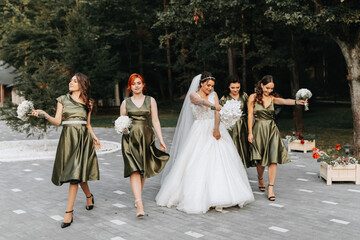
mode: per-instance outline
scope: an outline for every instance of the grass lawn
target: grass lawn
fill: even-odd
[[[304,134],[315,134],[316,138],[316,146],[320,148],[327,148],[335,146],[338,143],[342,145],[346,143],[353,144],[353,119],[350,105],[320,104],[312,104],[309,111],[303,112]],[[291,107],[285,107],[278,117],[277,124],[282,135],[282,136],[291,135],[294,128],[292,117]]]
[[[316,146],[320,148],[326,148],[334,146],[338,143],[344,145],[347,141],[351,145],[353,141],[353,121],[350,105],[322,104],[315,104],[310,105],[310,111],[303,112],[304,130],[304,134],[315,134],[316,138]],[[160,122],[162,127],[176,127],[177,119],[181,109],[182,103],[181,101],[172,103],[166,102],[159,102],[158,105]],[[281,112],[278,116],[276,122],[282,136],[291,135],[294,128],[292,117],[292,107],[284,106]],[[108,110],[104,111],[100,110],[98,116],[92,116],[92,125],[95,127],[113,127],[114,123],[118,116],[119,109],[115,108],[110,111]]]

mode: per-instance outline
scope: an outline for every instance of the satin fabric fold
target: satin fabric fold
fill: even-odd
[[[257,164],[261,164],[263,166],[268,166],[273,163],[283,164],[291,162],[284,144],[281,138],[280,133],[275,123],[274,118],[274,105],[273,100],[270,105],[266,108],[261,104],[255,102],[254,109],[254,113],[255,123],[253,129],[253,134],[254,138],[253,142],[250,146],[251,161]]]
[[[95,180],[99,180],[99,172],[98,161],[95,150],[92,137],[85,124],[68,124],[63,126],[58,145],[53,169],[52,180],[53,183],[58,186],[68,182],[72,184]],[[88,112],[86,106],[73,100],[69,94],[58,97],[57,101],[63,105],[63,110],[62,121],[87,121],[87,116]]]
[[[129,177],[134,172],[138,172],[145,178],[150,178],[160,173],[165,166],[169,158],[169,154],[160,150],[156,147],[154,131],[149,124],[149,119],[151,115],[151,99],[149,96],[145,96],[144,102],[142,106],[138,107],[131,101],[131,97],[126,99],[126,108],[128,116],[132,119],[132,125],[129,134],[123,134],[122,139],[122,152],[124,163],[124,177]]]
[[[251,161],[250,156],[250,152],[248,139],[248,135],[247,112],[247,107],[248,95],[244,92],[239,98],[234,100],[240,101],[241,105],[242,114],[240,120],[238,120],[232,128],[233,129],[228,130],[228,131],[243,162],[245,168],[248,168],[254,166],[254,163]],[[226,103],[226,101],[234,99],[234,98],[229,95],[226,95],[221,98],[219,102],[222,106]]]

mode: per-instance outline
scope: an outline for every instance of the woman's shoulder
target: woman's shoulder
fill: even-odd
[[[250,94],[249,98],[248,96],[249,100],[254,100],[256,97],[256,93],[251,93],[253,94]]]
[[[56,98],[57,101],[63,104],[65,100],[69,98],[69,94],[66,94],[62,95]]]

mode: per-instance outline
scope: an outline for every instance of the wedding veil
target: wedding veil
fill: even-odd
[[[198,89],[201,77],[201,73],[193,78],[192,82],[186,95],[178,120],[176,127],[175,133],[174,135],[170,152],[170,158],[162,172],[161,184],[170,171],[174,164],[185,143],[191,127],[194,121],[194,119],[191,108],[190,94],[197,91]]]

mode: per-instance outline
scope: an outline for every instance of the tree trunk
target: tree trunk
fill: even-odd
[[[167,28],[165,28],[166,40],[167,59],[167,63],[168,81],[169,97],[170,101],[173,101],[173,86],[172,79],[171,62],[171,58],[170,45],[170,41],[168,36],[168,32]],[[164,0],[164,11],[165,11],[167,6],[166,5],[166,0]]]
[[[172,80],[171,63],[170,46],[170,42],[168,36],[168,32],[167,28],[165,28],[166,38],[167,38],[166,42],[167,50],[167,66],[168,78],[168,82],[169,88],[168,86],[169,92],[169,97],[170,101],[173,101],[173,85]]]
[[[241,88],[246,92],[247,88],[246,83],[246,44],[247,43],[243,42],[242,47],[242,81],[241,79],[242,84]],[[242,35],[244,35],[244,14],[241,15],[242,21]]]
[[[348,72],[347,79],[349,83],[350,90],[351,104],[353,117],[354,135],[354,141],[353,146],[354,156],[358,158],[360,157],[360,63],[359,59],[360,53],[360,44],[358,40],[357,43],[359,43],[354,46],[342,41],[338,39],[335,39],[341,50],[343,54],[348,68]]]
[[[295,41],[294,34],[292,30],[290,30],[290,64],[289,68],[291,73],[290,81],[291,91],[291,96],[295,98],[296,93],[299,89],[299,78],[298,65],[296,60],[295,47]],[[297,138],[302,138],[303,134],[303,127],[302,110],[302,106],[295,106],[293,109],[293,117],[296,133]]]
[[[141,36],[138,36],[138,47],[139,53],[138,57],[139,63],[139,72],[142,76],[143,74],[143,45],[142,41]]]
[[[241,87],[245,93],[247,89],[246,82],[246,45],[247,44],[243,43],[242,50],[242,81],[241,79],[242,85]]]
[[[139,66],[138,71],[139,69],[139,74],[143,75],[143,47],[142,34],[142,30],[137,21],[136,22],[136,31],[138,43],[138,60]]]
[[[235,72],[234,69],[234,61],[233,54],[231,46],[231,44],[229,44],[228,49],[228,64],[229,76],[233,76]]]

